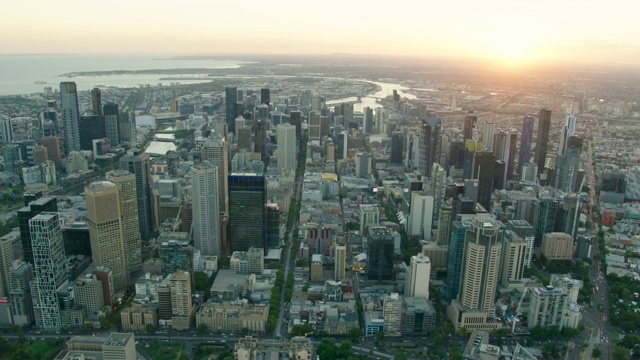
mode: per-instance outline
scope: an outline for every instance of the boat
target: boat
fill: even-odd
[[[47,84],[47,82],[45,81],[35,81],[34,84]]]

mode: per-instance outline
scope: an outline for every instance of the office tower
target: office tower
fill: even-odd
[[[11,143],[13,140],[13,135],[12,122],[10,118],[0,118],[0,130],[1,136],[0,141],[4,143]]]
[[[267,122],[269,119],[270,109],[268,105],[264,104],[261,104],[257,106],[256,107],[253,114],[254,115],[253,120],[261,120]]]
[[[133,113],[123,112],[118,114],[118,138],[120,142],[124,142],[128,143],[133,147],[135,146],[136,138],[136,133],[135,114]]]
[[[125,292],[129,282],[129,273],[127,265],[127,247],[124,242],[125,238],[123,224],[124,214],[122,213],[121,196],[116,185],[109,181],[96,181],[85,187],[87,211],[87,221],[89,225],[93,261],[96,266],[108,267],[113,273],[113,286],[116,293]]]
[[[30,202],[24,207],[18,210],[18,223],[20,232],[20,236],[22,244],[22,251],[25,262],[34,263],[34,255],[32,249],[32,245],[29,221],[30,219],[43,212],[58,212],[57,201],[55,197],[42,197]]]
[[[82,150],[80,140],[80,116],[78,103],[77,88],[75,82],[61,82],[60,87],[62,122],[60,128],[61,137],[63,144],[63,153],[66,155],[73,151],[78,151]]]
[[[367,227],[371,226],[375,226],[379,224],[379,210],[376,205],[368,204],[359,204],[360,214],[360,235],[366,235],[365,231],[366,231]]]
[[[225,89],[225,108],[226,114],[225,120],[228,127],[228,132],[235,133],[235,120],[240,114],[237,113],[236,105],[238,101],[237,96],[237,88],[228,86]]]
[[[464,141],[473,139],[473,132],[475,128],[477,121],[477,116],[469,114],[471,115],[465,115],[463,126],[463,139]]]
[[[110,140],[111,146],[115,147],[120,143],[119,134],[119,111],[118,104],[110,102],[104,105],[104,110],[105,133],[106,137]]]
[[[409,268],[407,270],[404,292],[404,297],[420,297],[429,298],[429,286],[431,270],[431,263],[430,258],[420,253],[411,257]]]
[[[94,274],[87,274],[77,279],[74,283],[74,291],[76,303],[79,306],[84,306],[86,315],[97,315],[103,311],[105,305],[102,280],[101,282]]]
[[[484,131],[482,141],[484,145],[484,149],[488,151],[493,151],[494,142],[495,124],[492,122],[487,122],[484,126]]]
[[[579,169],[581,152],[583,143],[583,139],[576,136],[570,136],[567,141],[567,147],[564,155],[558,155],[556,158],[555,187],[559,190],[568,193],[577,191],[576,186]]]
[[[103,116],[102,96],[101,91],[99,88],[93,88],[91,91],[91,95],[92,111],[93,115],[99,116]]]
[[[372,168],[372,157],[370,153],[366,152],[360,152],[355,155],[355,176],[358,178],[363,178],[367,179],[371,176]]]
[[[172,314],[171,318],[172,322],[172,329],[177,330],[189,330],[194,315],[194,310],[192,302],[192,290],[190,276],[190,272],[179,271],[174,274],[168,276],[171,295],[171,306]]]
[[[265,248],[266,207],[266,180],[264,174],[250,173],[231,173],[229,176],[229,218],[228,235],[231,251],[247,251],[249,247]]]
[[[62,230],[66,256],[75,255],[82,255],[90,257],[91,255],[91,246],[89,228],[87,223],[83,221],[75,221],[77,222],[64,223]]]
[[[559,206],[558,199],[548,194],[543,193],[537,201],[533,203],[533,220],[532,224],[534,225],[535,247],[539,247],[541,245],[544,234],[553,232],[555,229],[556,218]]]
[[[453,221],[451,227],[451,231],[449,243],[449,248],[447,266],[447,276],[446,280],[447,298],[451,299],[455,299],[459,292],[462,270],[462,266],[465,242],[465,234],[470,225],[468,222]]]
[[[23,262],[19,260],[15,260],[12,264],[9,273],[9,285],[11,312],[13,320],[13,325],[18,326],[28,326],[32,324],[34,320],[33,303],[30,284],[34,277],[34,270],[32,264]]]
[[[504,162],[505,166],[503,171],[500,175],[502,186],[498,188],[501,189],[507,186],[507,181],[511,180],[513,176],[516,150],[517,134],[500,132],[495,135],[494,146],[494,153],[496,160],[500,160]]]
[[[277,203],[266,203],[266,230],[265,248],[270,249],[275,249],[279,248],[281,244],[280,237],[280,219],[281,217],[279,207]]]
[[[527,221],[523,220],[509,220],[507,223],[507,230],[511,231],[515,233],[517,237],[524,239],[526,246],[526,250],[524,262],[526,267],[531,267],[531,263],[534,247],[535,238],[534,233],[534,229]]]
[[[423,119],[422,124],[420,142],[420,157],[418,170],[425,176],[429,178],[431,177],[432,164],[439,162],[441,152],[440,143],[441,122],[440,118],[428,117]]]
[[[67,275],[65,264],[66,261],[61,226],[62,220],[57,213],[43,212],[28,220],[33,250],[33,260],[35,265],[35,277],[30,284],[34,309],[34,313],[37,327],[43,330],[59,331],[62,327],[61,310],[57,293],[60,288],[65,287]]]
[[[43,146],[40,145],[33,147],[34,165],[38,166],[49,159],[48,158],[47,148]]]
[[[462,178],[466,179],[473,178],[475,162],[475,158],[478,153],[482,152],[483,148],[483,144],[479,142],[472,140],[467,140],[465,143],[464,155],[464,159],[463,174]]]
[[[520,181],[536,182],[538,171],[537,164],[532,162],[525,162],[520,168],[520,175],[521,173]]]
[[[534,161],[538,167],[538,174],[542,173],[544,172],[547,153],[548,142],[551,120],[551,110],[545,108],[541,108],[540,112],[538,124],[535,159]]]
[[[383,310],[384,328],[384,332],[386,336],[401,336],[402,312],[403,305],[402,300],[398,293],[392,293],[389,295],[385,295],[383,299]]]
[[[364,134],[371,134],[373,130],[374,115],[373,110],[373,109],[369,107],[364,107],[363,110],[363,124],[362,129]]]
[[[269,159],[269,155],[267,149],[267,139],[266,132],[267,120],[258,120],[253,123],[254,143],[254,152],[261,154],[261,161],[268,165]]]
[[[47,149],[47,155],[48,159],[54,162],[57,171],[62,171],[62,165],[60,149],[60,142],[58,137],[52,136],[44,137],[40,138],[41,145]]]
[[[436,240],[438,245],[448,245],[449,243],[451,228],[451,221],[452,211],[451,207],[447,206],[442,206],[438,212],[438,220],[437,235]]]
[[[134,174],[136,178],[136,195],[137,195],[139,227],[142,241],[150,240],[153,229],[152,214],[152,203],[150,176],[150,163],[149,156],[143,152],[134,152],[130,151],[120,159],[120,168],[128,171]]]
[[[192,225],[194,242],[194,248],[200,251],[202,255],[211,256],[221,256],[221,248],[220,217],[218,201],[218,193],[219,189],[218,182],[218,167],[205,162],[199,166],[193,166],[191,169],[191,174],[193,217]]]
[[[79,126],[80,133],[79,137],[80,143],[80,149],[77,151],[84,150],[93,150],[93,139],[101,139],[106,137],[106,133],[105,116],[88,115],[90,116],[81,116]],[[68,152],[64,155],[68,157],[71,152]]]
[[[142,266],[142,256],[141,251],[142,247],[138,220],[137,216],[138,208],[136,184],[137,180],[135,175],[125,170],[115,170],[106,173],[106,179],[116,185],[118,194],[117,204],[120,208],[120,212],[122,228],[122,240],[125,247],[126,261],[127,270],[130,273],[141,270]]]
[[[291,111],[290,114],[290,124],[295,126],[296,128],[296,136],[297,138],[301,138],[302,133],[301,129],[302,119],[302,115],[301,111]]]
[[[577,193],[569,193],[562,196],[559,203],[559,207],[557,213],[556,224],[555,231],[562,232],[570,235],[575,238],[577,236],[578,224],[581,213],[580,209],[583,202],[581,194]]]
[[[525,164],[529,164],[531,159],[531,147],[533,135],[534,123],[535,121],[533,117],[526,116],[523,120],[523,124],[520,144],[520,148],[518,164],[518,173],[522,175],[523,171],[522,169]],[[533,181],[532,179],[527,181]]]
[[[565,154],[568,146],[568,142],[569,138],[575,135],[576,118],[572,115],[568,115],[566,119],[565,124],[561,130],[559,147],[558,150],[558,154],[561,155]]]
[[[557,232],[553,232],[544,234],[541,247],[541,254],[548,260],[571,260],[573,253],[573,248],[574,238],[568,234]]]
[[[260,92],[261,94],[261,104],[266,104],[267,106],[270,105],[270,89],[268,88],[262,88]]]
[[[528,322],[529,327],[549,327],[556,326],[562,328],[564,314],[568,303],[568,295],[566,289],[551,286],[547,287],[534,287],[531,291],[531,297],[529,309]]]
[[[12,173],[16,174],[20,171],[20,167],[16,166],[16,162],[20,160],[20,155],[19,146],[10,144],[11,145],[4,145],[2,150],[4,163],[4,170]]]
[[[334,281],[341,281],[341,279],[345,278],[346,270],[346,259],[347,253],[346,246],[336,246],[334,252],[335,250],[334,263]]]
[[[367,256],[368,254],[367,275],[368,280],[383,281],[389,281],[393,280],[393,267],[394,245],[394,238],[391,232],[388,228],[380,226],[374,226],[369,228]]]
[[[402,164],[403,156],[402,157],[403,152],[403,148],[404,138],[403,134],[400,132],[393,132],[391,139],[391,145],[390,164]]]
[[[431,231],[434,208],[434,197],[432,193],[428,192],[412,192],[411,195],[410,212],[407,227],[407,235],[410,237],[417,237],[424,240],[431,240]]]
[[[324,280],[323,273],[323,269],[322,254],[313,254],[311,258],[310,266],[309,271],[309,281],[320,281]]]
[[[309,114],[308,137],[309,141],[321,141],[321,115],[320,111],[311,111]]]
[[[0,297],[9,297],[10,287],[10,280],[9,275],[11,266],[14,260],[13,239],[17,237],[17,233],[12,234],[10,233],[0,238]]]
[[[490,210],[491,200],[491,196],[493,192],[493,185],[495,170],[495,164],[496,166],[495,158],[492,152],[483,151],[475,154],[475,160],[473,176],[474,179],[478,179],[478,201],[486,210]]]
[[[519,237],[514,231],[507,230],[505,232],[502,257],[502,269],[501,282],[502,286],[507,287],[512,280],[519,280],[523,278],[524,270],[529,253],[527,243],[524,238]]]
[[[247,126],[236,126],[236,141],[238,149],[239,150],[253,151],[251,140],[251,128]]]
[[[202,162],[206,161],[217,168],[217,188],[215,191],[218,197],[217,201],[220,214],[228,214],[228,176],[229,172],[228,165],[228,145],[225,140],[214,137],[204,142],[202,149]]]
[[[278,146],[277,151],[277,165],[279,171],[286,170],[296,170],[296,129],[294,125],[286,124],[280,124],[277,128],[277,142]]]
[[[439,163],[434,163],[432,168],[431,191],[434,197],[434,213],[433,211],[434,218],[438,216],[438,212],[443,205],[444,205],[445,199],[447,180],[447,176],[446,171]]]

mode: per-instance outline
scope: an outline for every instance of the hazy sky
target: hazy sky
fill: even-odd
[[[640,26],[637,21],[640,5],[637,1],[543,0],[445,0],[434,1],[350,0],[287,1],[221,0],[29,0],[3,2],[0,26],[0,53],[152,53],[156,54],[285,53],[327,54],[336,52],[361,54],[478,57],[510,63],[538,60],[625,63],[640,63]]]

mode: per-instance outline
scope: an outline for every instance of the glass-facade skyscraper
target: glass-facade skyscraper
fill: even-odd
[[[228,186],[229,190],[229,216],[228,235],[230,251],[248,251],[249,247],[265,248],[266,227],[267,223],[266,208],[267,189],[266,188],[266,177],[261,173],[231,173],[229,176]]]

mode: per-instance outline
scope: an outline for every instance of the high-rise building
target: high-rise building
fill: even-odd
[[[364,134],[371,134],[373,130],[374,115],[374,111],[372,108],[368,107],[364,107],[363,110],[363,124],[362,129]]]
[[[18,210],[18,224],[19,226],[23,257],[26,262],[34,263],[34,255],[32,249],[32,245],[29,222],[35,216],[43,212],[58,212],[57,201],[55,197],[41,197],[29,202],[26,206]]]
[[[97,116],[102,116],[103,114],[102,97],[101,90],[98,88],[93,88],[91,91],[92,113]]]
[[[544,234],[541,249],[541,253],[547,260],[571,260],[573,253],[574,238],[568,234],[557,232],[553,232]]]
[[[410,265],[407,271],[405,280],[404,295],[406,297],[420,297],[429,298],[429,286],[431,270],[431,263],[429,257],[425,256],[421,253],[418,254],[411,257]]]
[[[47,154],[48,160],[54,161],[56,168],[57,172],[62,170],[62,165],[60,149],[60,142],[58,137],[52,136],[47,137],[43,137],[40,139],[41,145],[47,149]]]
[[[410,212],[407,227],[407,235],[411,237],[415,236],[425,240],[431,240],[431,230],[433,218],[434,206],[434,196],[429,192],[413,192],[411,195]]]
[[[121,196],[117,186],[111,181],[96,181],[85,187],[87,214],[87,221],[89,225],[93,262],[97,266],[107,267],[113,271],[113,286],[116,293],[125,292],[129,282],[129,273],[127,265],[127,248],[124,243],[125,235],[123,225],[124,214],[122,213]]]
[[[541,245],[544,234],[553,232],[555,230],[557,211],[558,213],[559,204],[558,199],[549,194],[541,194],[538,200],[533,203],[533,220],[532,224],[534,225],[535,247],[539,247]]]
[[[17,232],[12,232],[1,237],[0,238],[0,296],[5,298],[9,297],[10,287],[10,279],[9,277],[11,266],[14,260],[14,256],[13,243],[19,233]]]
[[[502,258],[502,267],[501,284],[506,287],[511,280],[519,280],[523,278],[524,270],[529,253],[527,243],[524,238],[519,237],[514,231],[507,230],[505,233]]]
[[[280,235],[280,220],[281,216],[279,207],[277,203],[267,203],[266,206],[266,230],[265,249],[276,249],[281,246]]]
[[[228,131],[235,134],[235,120],[239,115],[236,110],[237,98],[237,88],[228,86],[225,89],[225,107],[226,115],[225,120],[228,127]]]
[[[261,154],[261,159],[263,163],[268,164],[269,160],[269,156],[267,148],[267,137],[266,133],[267,121],[265,120],[258,120],[253,123],[254,143],[254,152]]]
[[[80,117],[76,83],[74,82],[60,82],[60,88],[61,102],[62,122],[60,129],[61,137],[63,141],[63,154],[68,154],[72,151],[82,151],[80,141]]]
[[[168,276],[171,294],[171,302],[172,314],[171,318],[172,322],[172,328],[176,330],[189,330],[192,321],[195,315],[194,308],[192,302],[192,290],[190,276],[189,272],[178,271],[174,274]]]
[[[474,179],[478,179],[478,201],[485,209],[489,210],[491,203],[491,196],[493,192],[493,184],[496,164],[494,155],[490,152],[483,151],[475,154],[475,160],[473,176]]]
[[[494,153],[496,160],[500,160],[504,162],[505,165],[503,171],[499,176],[501,185],[500,190],[507,186],[507,181],[512,179],[514,171],[517,138],[517,134],[500,132],[495,135],[494,146]]]
[[[507,223],[507,230],[511,231],[515,233],[517,237],[524,239],[527,248],[526,249],[524,263],[527,268],[531,267],[531,264],[534,246],[535,238],[534,233],[534,229],[527,221],[523,220],[509,220]]]
[[[105,304],[104,300],[103,285],[101,281],[93,274],[87,274],[79,278],[74,283],[74,290],[76,305],[83,306],[87,315],[97,315],[103,311]]]
[[[291,111],[290,114],[290,124],[295,126],[296,128],[296,136],[297,138],[301,138],[302,133],[301,128],[302,120],[302,113],[299,111]]]
[[[527,116],[523,120],[523,125],[520,144],[520,149],[518,161],[518,173],[522,175],[523,173],[522,168],[524,164],[529,164],[531,159],[531,148],[533,135],[534,125],[535,121],[533,117]]]
[[[320,111],[311,111],[308,116],[309,120],[308,130],[309,138],[308,136],[309,141],[321,141],[321,115]]]
[[[120,143],[119,134],[119,111],[118,104],[110,102],[104,105],[104,115],[105,129],[106,137],[110,140],[111,146],[115,147]]]
[[[11,312],[13,320],[13,325],[18,326],[28,326],[32,324],[34,320],[33,303],[30,284],[34,277],[34,270],[32,264],[23,262],[19,260],[15,260],[12,264],[9,272],[10,286],[10,300]]]
[[[389,281],[393,280],[393,267],[394,245],[394,238],[391,232],[388,228],[380,226],[369,227],[367,256],[368,254],[367,275],[368,280],[383,281]]]
[[[576,117],[572,115],[568,115],[566,119],[565,124],[562,129],[561,133],[559,146],[558,150],[558,154],[561,155],[565,154],[568,146],[568,142],[569,138],[575,135]]]
[[[451,228],[451,232],[450,236],[447,266],[447,276],[446,281],[447,297],[450,299],[455,299],[459,292],[461,276],[462,276],[462,267],[466,232],[470,225],[468,222],[453,221]]]
[[[117,204],[120,208],[123,243],[125,247],[126,261],[127,269],[129,273],[141,270],[142,266],[142,256],[141,252],[142,246],[137,215],[138,207],[136,188],[136,179],[135,175],[125,170],[119,170],[110,171],[106,175],[106,179],[117,186],[118,196],[118,202]]]
[[[401,164],[403,160],[403,156],[404,135],[400,132],[393,132],[391,139],[391,146],[390,163],[395,164]]]
[[[445,169],[438,163],[434,163],[432,168],[431,191],[434,197],[434,209],[433,214],[434,218],[438,216],[438,212],[444,204],[445,200],[447,183],[447,174]]]
[[[4,118],[0,117],[0,142],[7,143],[11,143],[13,140],[13,135],[12,122],[10,118]]]
[[[265,248],[266,207],[266,180],[264,174],[252,173],[231,173],[229,176],[229,220],[228,233],[229,243],[231,251],[247,251],[250,247]]]
[[[578,176],[583,139],[582,138],[575,136],[568,137],[565,154],[556,156],[555,184],[555,188],[567,193],[577,191],[576,180]]]
[[[366,152],[358,152],[355,156],[355,176],[359,178],[369,178],[371,174],[372,170],[372,157],[370,153]]]
[[[503,237],[504,233],[504,226],[501,222],[489,219],[481,219],[477,218],[472,220],[470,225],[465,234],[465,246],[459,295],[457,299],[453,300],[448,310],[449,317],[457,329],[464,328],[471,330],[485,330],[501,326],[500,322],[493,323],[495,312],[495,298],[499,279]]]
[[[4,145],[2,150],[4,165],[4,170],[11,173],[18,174],[20,171],[20,167],[16,164],[20,159],[20,151],[19,146],[10,144],[8,145]]]
[[[520,168],[520,181],[536,182],[538,171],[537,164],[532,162],[527,162],[521,165]]]
[[[191,169],[191,174],[193,218],[192,225],[194,241],[194,248],[200,251],[202,255],[211,256],[217,256],[221,255],[221,239],[220,216],[218,202],[218,168],[206,162],[199,166],[193,166]]]
[[[531,290],[531,297],[529,309],[528,324],[531,327],[550,327],[555,326],[562,328],[565,310],[569,302],[567,293],[565,289],[551,286],[549,287],[536,287]]]
[[[220,214],[228,214],[228,178],[229,170],[228,165],[229,161],[228,156],[228,145],[225,140],[214,137],[204,142],[202,149],[202,162],[206,161],[217,168],[217,187],[216,192],[219,200],[217,201]]]
[[[423,118],[420,139],[420,157],[418,170],[426,177],[430,178],[433,164],[439,162],[441,152],[440,145],[441,141],[440,137],[441,129],[441,122],[440,118],[432,117]]]
[[[34,165],[38,166],[49,159],[48,158],[47,148],[43,146],[40,145],[33,147]]]
[[[360,235],[366,235],[365,232],[368,226],[375,226],[379,224],[379,210],[377,206],[372,204],[359,204],[360,214]]]
[[[539,174],[544,172],[546,160],[549,134],[551,122],[551,110],[545,108],[541,108],[540,112],[538,124],[535,159],[534,161],[537,165]]]
[[[384,332],[386,336],[401,336],[402,314],[402,310],[403,306],[402,299],[398,293],[392,293],[389,295],[385,295],[383,299],[383,310],[384,328]]]
[[[150,163],[149,156],[143,152],[134,152],[130,151],[120,159],[120,168],[128,171],[134,174],[136,178],[136,191],[138,207],[138,213],[139,227],[142,241],[150,240],[153,229],[152,204],[151,186],[150,181],[151,176],[150,171]]]
[[[280,124],[277,128],[277,142],[278,146],[277,153],[277,162],[278,170],[296,170],[296,129],[294,125],[286,124]]]
[[[106,137],[106,131],[105,118],[104,116],[90,115],[85,115],[80,117],[79,127],[80,135],[79,134],[80,141],[80,150],[93,150],[93,139],[101,139]],[[68,157],[71,152],[67,152],[64,156]]]
[[[473,138],[473,134],[477,121],[477,117],[478,116],[469,114],[465,116],[463,126],[463,138],[465,141],[468,140],[472,140]]]
[[[57,213],[43,212],[29,220],[29,225],[32,244],[35,267],[35,277],[30,283],[36,326],[43,330],[59,331],[62,327],[61,308],[57,294],[60,288],[66,288],[66,259],[61,228],[62,220]]]
[[[132,147],[136,147],[136,140],[137,132],[136,134],[135,114],[133,113],[123,112],[118,114],[118,135],[120,142],[124,142],[129,143]]]
[[[340,281],[345,278],[346,270],[346,254],[347,256],[346,246],[336,246],[334,252],[335,250],[334,263],[334,281]]]
[[[488,151],[493,151],[494,147],[494,142],[495,124],[492,122],[487,122],[484,126],[484,131],[482,141],[484,145],[484,149]]]
[[[260,97],[261,104],[271,105],[270,104],[270,89],[268,88],[262,88],[261,91],[261,99]]]

